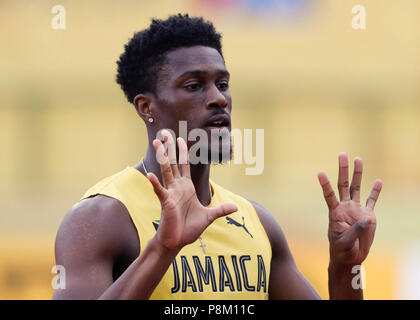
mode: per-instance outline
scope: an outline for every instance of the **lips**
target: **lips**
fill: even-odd
[[[212,129],[217,129],[230,128],[230,124],[231,124],[230,120],[230,116],[227,114],[217,114],[212,116],[205,122],[204,127]]]

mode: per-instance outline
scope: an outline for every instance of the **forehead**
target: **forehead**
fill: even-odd
[[[219,52],[214,48],[202,46],[194,46],[192,47],[185,47],[174,50],[166,54],[166,63],[164,68],[170,76],[175,78],[188,71],[195,70],[201,70],[210,72],[217,70],[226,70],[225,64],[223,59]]]

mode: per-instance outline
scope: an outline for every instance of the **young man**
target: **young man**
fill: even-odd
[[[167,128],[180,137],[180,121],[186,121],[189,130],[200,129],[208,133],[209,140],[202,138],[201,145],[207,144],[209,155],[220,154],[226,143],[226,138],[213,145],[210,140],[211,132],[215,130],[222,136],[229,135],[231,127],[230,118],[232,103],[229,87],[229,76],[221,50],[220,36],[211,24],[200,18],[178,15],[163,21],[154,19],[149,28],[138,33],[130,40],[119,60],[117,81],[146,124],[149,142],[149,146],[145,156],[139,163],[103,180],[89,190],[65,217],[59,229],[56,240],[56,263],[66,268],[66,289],[56,289],[53,299],[308,299],[320,299],[318,294],[299,271],[294,261],[281,228],[271,214],[259,204],[236,195],[210,180],[210,165],[207,160],[189,165],[192,143],[181,138],[175,141]],[[340,198],[338,202],[324,172],[318,175],[329,210],[329,230],[330,252],[329,279],[330,299],[362,299],[362,291],[352,288],[352,267],[361,264],[367,256],[374,237],[376,222],[373,209],[382,185],[380,180],[376,181],[365,207],[360,205],[360,187],[362,175],[362,161],[356,157],[352,185],[348,187],[348,160],[346,154],[340,154],[338,187]],[[161,131],[166,149],[156,136]],[[176,156],[176,145],[179,153],[179,165]]]

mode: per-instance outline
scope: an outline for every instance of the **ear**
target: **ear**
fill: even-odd
[[[150,106],[151,106],[152,100],[151,96],[147,94],[140,94],[136,95],[133,101],[133,103],[137,112],[142,119],[147,123],[150,118],[153,117]]]

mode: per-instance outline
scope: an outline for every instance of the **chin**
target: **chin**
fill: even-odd
[[[204,143],[199,142],[193,145],[189,149],[190,165],[209,164],[224,164],[229,163],[232,158],[232,146],[230,141],[224,141],[219,141],[215,143],[211,144],[206,142]]]
[[[225,164],[229,163],[232,159],[232,148],[230,144],[222,146],[218,149],[214,150],[215,149],[210,149],[208,155],[209,153],[209,163],[214,164]]]

